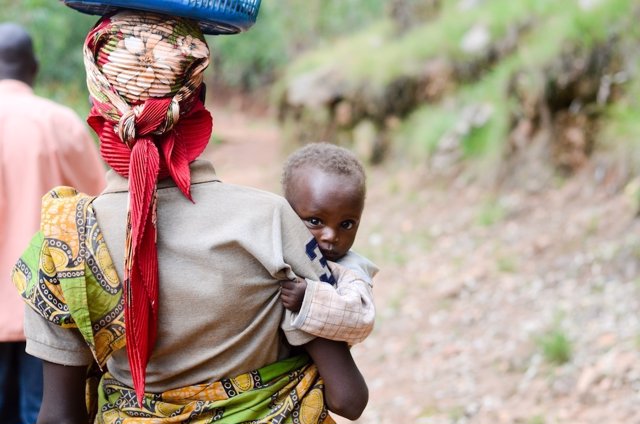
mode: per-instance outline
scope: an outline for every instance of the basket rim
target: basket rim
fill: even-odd
[[[66,6],[83,13],[93,15],[103,15],[119,9],[130,9],[154,12],[177,16],[197,21],[204,33],[212,35],[230,34],[247,31],[255,23],[262,0],[221,0],[217,2],[208,2],[210,7],[194,6],[193,1],[185,0],[158,0],[152,1],[130,0],[61,0]],[[244,6],[244,10],[237,6]]]

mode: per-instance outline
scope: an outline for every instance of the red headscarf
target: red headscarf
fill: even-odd
[[[189,164],[203,152],[211,136],[212,118],[200,99],[204,70],[209,64],[209,50],[197,24],[183,19],[142,12],[124,11],[100,20],[86,38],[84,52],[87,81],[93,104],[87,121],[100,138],[102,158],[120,175],[129,179],[129,206],[126,233],[124,279],[126,345],[135,390],[140,404],[144,393],[146,367],[155,342],[158,316],[158,280],[156,196],[156,181],[169,175],[185,196],[191,200]]]

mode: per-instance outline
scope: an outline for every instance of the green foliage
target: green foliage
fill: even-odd
[[[229,85],[252,89],[272,82],[286,65],[302,51],[318,47],[367,24],[382,14],[384,4],[382,0],[280,0],[275,2],[263,1],[256,24],[249,32],[239,35],[209,37],[213,46],[217,78]]]
[[[208,36],[215,64],[208,72],[227,85],[251,89],[271,83],[287,63],[302,50],[315,47],[355,29],[364,26],[383,13],[385,1],[381,0],[280,0],[275,1],[263,1],[257,22],[251,30],[246,33],[232,36]],[[84,69],[82,61],[82,45],[87,32],[97,20],[97,16],[85,15],[64,6],[61,1],[49,0],[0,0],[0,21],[15,21],[25,26],[32,34],[41,66],[36,89],[41,94],[71,105],[82,113],[87,109]]]
[[[449,419],[453,422],[457,422],[465,417],[465,410],[464,406],[458,405],[460,406],[455,406],[451,408],[448,412]]]
[[[42,82],[68,82],[76,78],[82,66],[82,43],[88,31],[97,20],[95,16],[84,15],[63,6],[62,2],[47,0],[24,0],[20,2],[9,0],[0,0],[0,10],[2,10],[2,21],[12,20],[22,24],[30,31],[34,39],[35,49],[41,63]]]
[[[263,2],[257,21],[250,31],[241,34],[229,36],[207,36],[211,50],[214,63],[215,78],[231,86],[239,86],[247,88],[257,87],[273,79],[275,71],[283,66],[287,62],[286,42],[286,34],[280,29],[282,25],[281,18],[273,8],[272,2]]]
[[[408,149],[412,156],[420,158],[435,151],[441,138],[454,126],[457,121],[458,112],[454,108],[445,106],[425,105],[414,112],[405,122],[401,127],[396,135],[396,139]]]
[[[491,198],[484,202],[479,211],[476,220],[478,224],[485,227],[489,227],[495,224],[505,218],[506,212],[504,206],[500,203],[499,199]]]
[[[627,74],[619,75],[620,81],[617,82],[619,94],[615,102],[608,106],[605,112],[605,119],[600,131],[601,144],[604,149],[612,152],[615,156],[624,160],[624,164],[634,174],[640,173],[640,121],[637,116],[640,109],[640,52],[636,49],[640,39],[640,28],[635,24],[627,33],[627,54],[631,56],[628,60],[630,64]]]
[[[630,0],[606,0],[597,3],[592,9],[579,13],[572,14],[568,24],[570,30],[569,37],[574,40],[579,40],[587,46],[604,39],[609,36],[614,32],[618,32],[623,28],[628,28],[630,23],[635,26],[637,19],[632,12],[634,7],[637,3]]]
[[[510,273],[512,274],[517,272],[518,268],[517,262],[514,257],[510,256],[499,256],[496,260],[497,269],[503,273]]]
[[[36,89],[39,93],[63,102],[82,108],[88,108],[84,86],[84,71],[82,59],[82,45],[87,32],[98,19],[94,16],[84,15],[64,6],[61,2],[48,0],[23,0],[19,2],[11,0],[0,0],[0,21],[12,21],[22,24],[32,35],[40,66]]]
[[[527,424],[545,424],[546,422],[546,420],[544,416],[542,415],[536,415],[527,420]]]
[[[538,74],[553,60],[560,56],[562,50],[567,44],[589,46],[610,36],[613,30],[632,28],[634,32],[640,32],[633,24],[633,14],[629,13],[634,2],[630,0],[603,0],[590,9],[582,10],[576,2],[537,1],[511,2],[503,10],[498,6],[506,4],[497,0],[488,3],[474,18],[461,17],[461,22],[451,22],[447,16],[453,9],[443,11],[442,22],[416,29],[422,40],[430,40],[430,47],[413,45],[413,56],[409,51],[409,41],[405,46],[408,50],[402,56],[427,57],[439,56],[462,59],[463,57],[458,48],[463,31],[458,26],[464,20],[467,29],[474,22],[483,22],[490,26],[492,35],[498,35],[506,29],[508,24],[528,19],[533,22],[532,27],[519,42],[517,50],[497,64],[478,80],[464,84],[445,101],[438,104],[427,104],[416,110],[400,127],[397,137],[404,147],[414,153],[423,145],[422,157],[435,150],[442,136],[457,125],[462,110],[469,105],[488,104],[493,110],[491,118],[486,124],[469,132],[462,140],[463,153],[468,157],[486,157],[499,160],[509,128],[509,117],[514,107],[513,100],[508,97],[507,85],[516,72],[530,73],[531,84],[539,84],[531,90],[541,90]],[[640,125],[636,118],[638,105],[637,100],[640,96],[640,82],[635,77],[630,89],[630,94],[622,105],[612,106],[608,112],[613,121],[604,126],[608,137],[613,135],[625,145],[632,139],[637,146]],[[640,170],[640,154],[635,154],[635,169]],[[640,37],[635,36],[636,44],[631,43],[629,50],[634,51]],[[486,166],[495,168],[495,160],[488,160]],[[636,68],[640,70],[640,60]],[[393,69],[399,68],[395,63]],[[371,79],[377,78],[372,74]]]
[[[477,9],[461,10],[457,1],[443,1],[439,15],[399,35],[386,15],[389,5],[383,0],[279,0],[263,2],[257,22],[251,31],[240,35],[209,37],[214,63],[209,73],[225,84],[246,89],[260,88],[279,80],[281,86],[287,78],[321,67],[335,66],[354,84],[362,84],[376,92],[399,76],[415,74],[432,58],[444,57],[454,61],[473,60],[472,56],[461,49],[461,39],[476,23],[486,26],[493,40],[499,39],[515,24],[532,24],[514,53],[497,64],[478,80],[464,84],[441,103],[427,105],[415,111],[398,129],[397,140],[418,160],[433,152],[444,135],[457,126],[462,110],[471,105],[488,104],[494,112],[485,124],[470,131],[460,140],[465,157],[499,157],[509,128],[509,117],[513,107],[507,95],[507,85],[515,72],[539,73],[547,63],[560,55],[565,43],[589,45],[605,39],[613,32],[625,27],[624,35],[631,39],[628,50],[632,53],[640,40],[638,25],[634,25],[633,0],[601,0],[589,9],[582,9],[577,1],[559,2],[554,0],[484,1]],[[81,14],[66,7],[58,0],[0,0],[0,20],[21,22],[33,35],[41,66],[36,88],[39,93],[72,106],[82,114],[88,109],[81,49],[85,34],[98,18]],[[607,109],[601,135],[612,150],[626,152],[633,170],[640,170],[639,140],[640,126],[636,117],[640,99],[639,60],[635,72],[623,86],[625,94]]]
[[[425,419],[432,417],[440,413],[440,411],[438,407],[434,405],[428,405],[424,407],[423,407],[419,415],[420,421],[421,423],[422,421],[429,422]]]
[[[572,351],[572,344],[566,333],[557,325],[541,336],[537,340],[537,344],[547,362],[558,365],[561,365],[567,362],[571,359]]]
[[[552,0],[523,0],[516,2],[505,2],[501,0],[494,0],[483,3],[482,7],[461,11],[457,2],[445,2],[437,19],[423,24],[400,36],[393,36],[393,27],[388,23],[368,28],[354,37],[343,40],[338,46],[334,45],[327,46],[324,50],[316,51],[302,57],[292,67],[288,75],[295,75],[296,71],[310,68],[305,62],[318,63],[318,57],[331,57],[334,64],[339,64],[347,78],[370,81],[374,86],[384,85],[398,76],[417,71],[428,59],[436,57],[461,58],[470,55],[461,50],[461,40],[470,28],[477,24],[484,24],[495,39],[504,35],[511,25],[533,19],[538,15],[554,13],[565,5]]]

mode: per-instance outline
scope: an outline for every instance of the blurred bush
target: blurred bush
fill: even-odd
[[[83,15],[63,6],[62,2],[47,0],[23,0],[19,2],[11,0],[0,0],[0,21],[17,21],[27,28],[33,36],[36,50],[40,63],[40,82],[44,84],[73,82],[83,74],[81,44],[89,29],[97,20],[95,16]]]
[[[30,31],[34,40],[34,47],[39,60],[40,70],[37,81],[36,91],[43,95],[66,104],[83,113],[89,108],[86,95],[84,72],[82,61],[82,43],[86,34],[97,19],[93,16],[83,15],[63,6],[62,2],[47,0],[22,0],[18,2],[11,0],[0,0],[0,22],[12,21],[22,24]]]
[[[250,90],[272,82],[291,58],[306,49],[321,45],[336,37],[368,24],[384,11],[384,0],[279,0],[262,2],[258,21],[251,31],[238,36],[208,36],[214,59],[213,69],[209,71],[208,78],[214,78],[216,82],[235,88]],[[88,109],[82,60],[82,43],[89,29],[97,21],[97,17],[82,14],[66,7],[60,1],[44,0],[0,0],[0,22],[15,21],[25,26],[33,36],[41,67],[36,90],[42,94],[68,104],[83,113]]]
[[[257,23],[250,31],[239,36],[213,36],[209,37],[215,63],[215,78],[226,85],[250,90],[274,81],[288,63],[302,52],[329,44],[339,37],[357,30],[380,18],[385,10],[385,2],[381,0],[279,0],[277,1],[263,1]]]

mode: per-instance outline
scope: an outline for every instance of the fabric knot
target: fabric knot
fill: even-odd
[[[117,125],[118,134],[121,140],[131,149],[135,143],[136,137],[136,117],[137,119],[136,107],[130,109],[122,115]]]
[[[168,132],[173,129],[173,128],[178,122],[180,118],[180,104],[178,100],[174,97],[171,101],[167,113],[165,120],[161,128],[158,132],[159,134],[163,134]]]
[[[141,104],[133,107],[124,112],[117,125],[117,131],[120,138],[131,150],[141,137],[151,137],[164,134],[167,126],[168,117],[171,116],[171,126],[174,120],[171,104],[173,99],[150,99]]]

